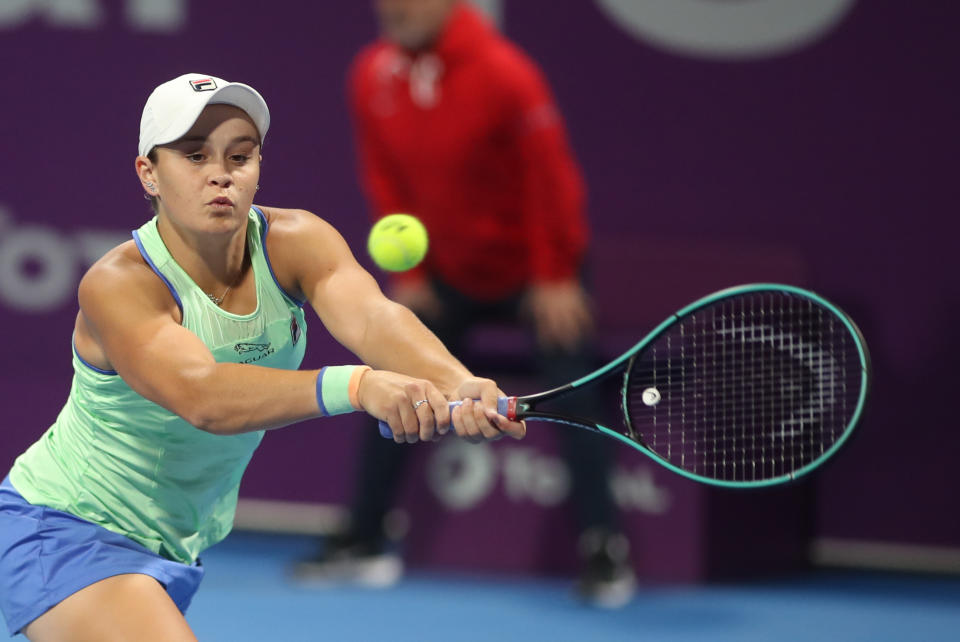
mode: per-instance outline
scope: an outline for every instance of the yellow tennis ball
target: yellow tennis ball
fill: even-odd
[[[368,240],[368,252],[376,264],[381,268],[388,271],[399,272],[414,268],[424,257],[428,248],[428,236],[425,227],[416,217],[406,214],[391,214],[382,218],[372,227]]]

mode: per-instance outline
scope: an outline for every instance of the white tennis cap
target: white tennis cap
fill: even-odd
[[[212,76],[192,73],[180,76],[156,87],[145,104],[140,124],[139,155],[146,156],[155,146],[176,141],[189,131],[205,107],[210,104],[226,104],[236,106],[248,114],[257,128],[262,140],[265,136],[270,122],[269,110],[263,98],[254,88],[241,83],[232,83]]]

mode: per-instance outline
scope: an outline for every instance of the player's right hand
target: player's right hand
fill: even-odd
[[[497,398],[505,395],[491,379],[472,377],[463,381],[458,388],[456,396],[463,401],[460,406],[453,409],[452,418],[456,432],[462,438],[472,443],[497,440],[507,435],[515,439],[522,439],[526,433],[526,426],[524,421],[511,421],[497,412]]]
[[[419,441],[435,441],[450,429],[451,418],[447,400],[432,382],[385,370],[371,370],[364,373],[360,381],[358,392],[358,400],[364,411],[389,425],[396,443],[415,443]],[[418,403],[424,399],[427,403]]]

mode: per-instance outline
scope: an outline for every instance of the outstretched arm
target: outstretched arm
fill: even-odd
[[[475,378],[409,310],[385,297],[373,277],[358,264],[342,237],[332,226],[308,212],[292,210],[270,210],[271,226],[268,241],[275,270],[282,284],[293,287],[307,298],[329,332],[343,345],[376,370],[366,374],[361,382],[360,400],[365,410],[389,423],[397,436],[400,422],[408,442],[419,429],[408,414],[416,400],[428,399],[436,422],[444,429],[449,417],[445,403],[431,398],[429,392],[434,387],[447,399],[480,398],[479,405],[468,401],[454,411],[453,422],[458,434],[471,440],[499,438],[504,433],[520,438],[524,433],[523,424],[508,421],[496,413],[497,388],[493,381]],[[404,395],[386,399],[369,397],[367,386],[386,376],[380,370],[401,374],[414,380],[404,384]],[[431,418],[417,413],[413,416],[430,422]],[[274,246],[283,248],[282,252],[271,251]]]
[[[95,265],[82,280],[79,291],[81,310],[77,324],[76,343],[81,355],[101,352],[105,359],[97,361],[115,370],[137,393],[177,414],[197,428],[217,434],[232,434],[279,427],[322,415],[317,397],[318,371],[284,370],[245,364],[218,363],[202,340],[179,324],[179,313],[160,282],[133,257],[113,256]],[[366,372],[360,380],[363,396],[361,407],[398,427],[397,434],[406,438],[407,426],[411,426],[411,438],[431,439],[437,426],[432,414],[421,423],[411,404],[400,399],[427,398],[439,406],[446,407],[446,400],[436,388],[387,371]],[[449,422],[449,414],[439,428],[444,431]]]
[[[207,346],[195,335],[180,324],[179,311],[163,284],[144,263],[131,242],[109,253],[83,277],[79,290],[80,311],[74,339],[81,356],[96,355],[97,365],[114,370],[139,394],[170,410],[198,428],[215,434],[231,434],[274,428],[322,415],[316,396],[317,370],[290,371],[247,364],[217,363]],[[360,406],[371,414],[390,423],[399,442],[433,438],[436,428],[443,432],[451,420],[444,394],[430,381],[386,371],[370,371],[360,379]],[[466,378],[458,385],[457,394],[484,398],[483,405],[468,403],[453,417],[458,433],[469,439],[496,438],[502,434],[487,415],[488,400],[497,393],[493,383],[471,378],[464,368]],[[415,412],[410,399],[427,399],[431,402]],[[452,370],[462,367],[454,361],[446,365]],[[353,334],[340,332],[350,341],[357,341]]]

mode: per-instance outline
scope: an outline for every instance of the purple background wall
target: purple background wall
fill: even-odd
[[[798,511],[814,490],[818,501],[807,526],[820,536],[960,546],[954,461],[960,438],[951,402],[956,390],[960,304],[953,181],[959,106],[952,27],[960,18],[956,3],[859,0],[827,34],[798,49],[763,58],[719,60],[673,52],[633,37],[591,1],[513,0],[502,5],[504,29],[538,60],[551,80],[590,188],[598,298],[608,352],[620,351],[678,306],[719,287],[747,281],[785,280],[815,289],[849,311],[860,324],[873,352],[876,379],[868,415],[855,442],[808,487],[785,496]],[[136,25],[148,2],[76,0],[72,14],[58,17],[23,0],[0,9],[0,328],[5,339],[0,387],[5,412],[0,441],[1,470],[55,418],[70,383],[69,338],[76,309],[75,283],[92,258],[149,216],[133,171],[140,111],[148,92],[158,83],[189,70],[251,83],[267,97],[274,120],[265,148],[260,203],[307,208],[333,221],[360,255],[368,221],[356,177],[342,82],[351,57],[376,31],[368,2],[326,3],[170,0],[153,5],[176,8],[187,19],[169,32]],[[488,495],[472,508],[441,519],[428,476],[444,465],[437,453],[422,453],[422,470],[404,491],[405,503],[438,540],[445,529],[480,528],[470,515],[497,515],[499,522],[531,527],[516,537],[539,538],[546,531],[570,541],[569,519],[550,488],[563,483],[546,428],[521,445],[495,447],[484,471],[496,471]],[[337,502],[347,497],[357,432],[367,425],[352,417],[301,425],[269,435],[243,484],[247,496]],[[636,520],[635,535],[647,551],[686,535],[709,516],[704,503],[729,501],[647,465],[639,454],[621,453],[621,494]],[[313,323],[306,366],[349,360],[349,355]],[[619,311],[610,302],[635,297],[638,305]],[[644,562],[654,575],[658,564],[652,552]],[[531,392],[535,384],[517,380],[518,392]],[[765,495],[755,505],[778,502],[778,495]],[[549,506],[532,518],[535,502]]]

